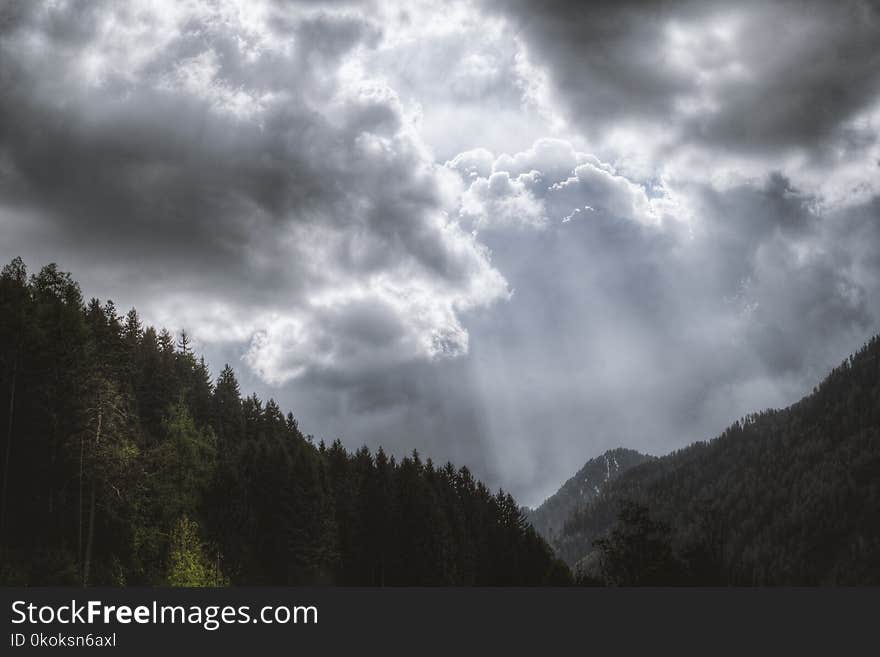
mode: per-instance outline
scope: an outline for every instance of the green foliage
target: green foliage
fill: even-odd
[[[212,563],[206,554],[199,532],[198,525],[184,514],[177,522],[172,533],[167,579],[167,585],[177,587],[190,587],[221,586],[228,584],[228,580],[222,575],[216,562]]]
[[[151,454],[151,464],[156,492],[159,497],[170,502],[165,508],[166,514],[173,517],[199,507],[202,493],[208,485],[214,473],[216,458],[215,440],[211,428],[198,429],[185,403],[181,400],[172,406],[162,424],[164,437]]]

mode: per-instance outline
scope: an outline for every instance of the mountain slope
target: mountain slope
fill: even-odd
[[[600,456],[589,460],[579,471],[562,485],[557,492],[548,498],[539,507],[527,510],[527,517],[537,531],[549,541],[561,531],[566,521],[577,511],[585,507],[597,497],[602,487],[632,467],[654,458],[630,449],[618,448],[609,450]]]
[[[838,367],[811,394],[787,409],[758,412],[737,422],[712,441],[699,443],[635,467],[607,485],[592,503],[572,516],[554,542],[557,552],[570,564],[579,562],[591,577],[618,583],[853,584],[880,583],[880,338],[876,337]]]

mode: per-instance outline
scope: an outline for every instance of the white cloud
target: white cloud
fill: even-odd
[[[462,197],[459,215],[464,224],[478,231],[516,227],[543,228],[549,222],[568,222],[587,213],[603,213],[621,220],[628,220],[647,225],[659,225],[665,221],[689,221],[690,214],[681,195],[673,192],[662,181],[650,185],[634,181],[618,173],[612,165],[601,161],[593,155],[577,151],[571,143],[558,139],[540,139],[526,150],[512,154],[505,153],[495,157],[485,149],[467,151],[450,160],[446,166],[459,174],[467,188]]]
[[[546,221],[546,211],[543,201],[531,192],[541,184],[541,174],[536,171],[521,174],[512,179],[508,171],[497,171],[486,177],[476,177],[463,195],[460,216],[465,223],[478,231],[489,228],[500,228],[518,226],[542,227]]]

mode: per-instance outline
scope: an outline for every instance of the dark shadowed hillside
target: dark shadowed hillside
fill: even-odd
[[[635,467],[607,485],[593,502],[569,520],[555,542],[558,551],[571,565],[580,561],[585,580],[622,584],[700,583],[711,584],[880,584],[880,338],[876,337],[835,369],[811,394],[787,409],[758,412],[737,422],[712,441],[702,442]]]
[[[591,459],[573,476],[562,485],[558,491],[548,498],[537,508],[528,510],[527,515],[530,522],[541,535],[550,540],[561,531],[565,523],[575,512],[580,510],[594,500],[604,486],[630,468],[653,458],[630,449],[618,448],[606,452],[601,456]]]

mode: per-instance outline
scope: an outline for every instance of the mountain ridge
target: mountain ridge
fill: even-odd
[[[809,394],[787,408],[750,413],[710,441],[702,441],[631,468],[607,484],[590,503],[573,513],[551,543],[568,564],[578,566],[585,577],[611,583],[689,583],[753,584],[843,584],[880,582],[880,461],[880,336],[875,336],[840,364]],[[663,553],[665,562],[637,563],[635,546],[650,541],[655,555]],[[615,560],[624,562],[624,574],[613,572]]]
[[[606,451],[598,456],[590,459],[573,475],[560,486],[558,490],[536,507],[527,509],[526,514],[535,529],[548,541],[563,528],[564,523],[574,512],[590,503],[600,492],[603,486],[630,468],[657,457],[650,456],[628,448],[618,447]]]

